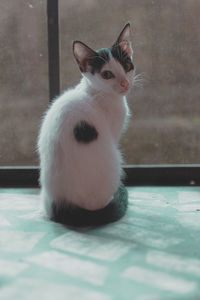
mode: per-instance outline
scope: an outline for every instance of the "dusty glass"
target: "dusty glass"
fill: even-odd
[[[122,140],[121,145],[126,163],[131,164],[183,164],[200,163],[200,56],[199,52],[200,46],[200,36],[199,32],[200,24],[200,0],[170,0],[166,1],[158,0],[122,0],[111,1],[107,0],[74,0],[68,1],[60,0],[61,63],[62,90],[69,88],[78,82],[80,78],[80,74],[72,53],[72,40],[79,39],[95,49],[106,47],[112,44],[125,23],[130,20],[132,27],[132,37],[135,53],[134,57],[137,73],[142,75],[127,98],[133,115],[129,128]]]
[[[37,165],[38,161],[36,151],[36,141],[41,117],[48,104],[48,77],[47,54],[46,10],[46,5],[45,1],[35,0],[0,0],[0,64],[1,68],[0,77],[0,165]]]

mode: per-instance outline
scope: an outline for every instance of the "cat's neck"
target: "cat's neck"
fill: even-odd
[[[89,95],[93,96],[93,97],[97,96],[97,97],[101,95],[105,97],[111,97],[113,99],[120,99],[124,98],[123,96],[118,94],[115,92],[102,90],[101,88],[92,84],[92,83],[87,77],[83,76],[78,86],[78,88],[82,89],[83,90]]]

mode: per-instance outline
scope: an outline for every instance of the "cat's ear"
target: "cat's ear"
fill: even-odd
[[[73,52],[76,60],[79,66],[81,72],[87,72],[91,70],[89,70],[90,64],[91,60],[92,62],[93,57],[97,55],[95,51],[94,51],[86,45],[83,43],[79,41],[74,41],[73,44]]]
[[[130,58],[133,54],[133,51],[131,41],[131,36],[130,23],[127,23],[122,30],[115,44],[113,45],[119,45],[121,49],[127,53]]]

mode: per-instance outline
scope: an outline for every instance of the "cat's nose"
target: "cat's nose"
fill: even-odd
[[[122,87],[126,90],[128,90],[130,86],[130,83],[125,79],[121,80],[121,84],[120,82],[121,87]]]

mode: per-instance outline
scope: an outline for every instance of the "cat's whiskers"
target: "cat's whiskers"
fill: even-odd
[[[145,80],[142,73],[138,73],[140,74],[135,75],[133,79],[133,86],[140,87],[142,87],[144,82],[145,82]]]

